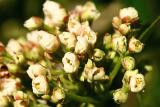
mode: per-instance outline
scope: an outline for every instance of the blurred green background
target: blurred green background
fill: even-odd
[[[147,39],[145,42],[145,46],[144,51],[140,54],[136,56],[137,62],[137,63],[141,63],[142,62],[153,66],[153,70],[147,73],[145,77],[146,79],[146,88],[144,93],[141,93],[141,96],[137,96],[136,94],[130,94],[129,100],[124,104],[120,106],[123,107],[159,107],[160,105],[160,23],[153,28],[151,33],[149,34]],[[17,38],[21,36],[25,37],[26,32],[27,34],[27,28],[26,30],[23,26],[23,22],[32,16],[38,16],[43,17],[42,9],[42,5],[45,0],[0,0],[0,41],[1,41],[6,44],[9,39],[12,38]],[[144,30],[154,21],[152,20],[156,19],[160,14],[160,0],[93,0],[95,3],[97,7],[101,12],[102,14],[100,18],[93,23],[92,27],[95,31],[99,32],[100,35],[102,35],[106,32],[112,32],[113,30],[111,25],[112,17],[118,15],[119,9],[126,7],[132,6],[136,8],[139,12],[140,19],[143,31]],[[69,10],[73,9],[75,5],[80,4],[82,4],[86,2],[86,0],[54,0],[60,3],[66,8]]]

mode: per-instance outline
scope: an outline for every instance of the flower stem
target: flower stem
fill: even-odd
[[[119,70],[121,66],[121,61],[119,57],[115,66],[111,72],[109,76],[110,80],[108,86],[110,87],[113,81]]]
[[[158,16],[147,29],[140,35],[139,40],[143,40],[142,39],[145,41],[148,37],[148,36],[151,31],[157,24],[160,20],[160,16]],[[144,37],[145,37],[145,38],[144,39]]]
[[[90,97],[86,96],[81,96],[71,93],[67,93],[68,98],[72,100],[79,101],[77,102],[90,103],[94,104],[98,103],[98,101]]]

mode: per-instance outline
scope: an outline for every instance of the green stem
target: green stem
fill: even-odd
[[[77,102],[90,103],[94,104],[98,103],[98,101],[90,97],[86,96],[81,96],[71,93],[67,93],[68,98],[72,100],[79,101]]]
[[[143,107],[143,102],[141,96],[141,94],[139,93],[137,93],[138,106],[139,107]]]
[[[116,65],[115,66],[111,72],[109,76],[110,80],[108,86],[109,84],[109,88],[110,87],[113,81],[119,70],[121,66],[121,62],[120,57],[117,61]]]
[[[140,35],[139,40],[140,40],[147,38],[146,34],[147,35],[149,35],[149,34],[151,31],[154,26],[155,28],[155,26],[160,20],[160,16],[158,16],[147,29]],[[144,37],[145,37],[146,38],[144,38]]]

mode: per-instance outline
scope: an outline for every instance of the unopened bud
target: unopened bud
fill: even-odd
[[[127,44],[127,40],[125,36],[119,36],[117,37],[113,37],[112,40],[112,46],[113,50],[121,53],[125,53],[126,52]]]
[[[129,24],[121,24],[118,29],[122,35],[125,35],[130,32],[131,28]]]
[[[37,28],[41,26],[42,24],[43,23],[41,18],[37,17],[33,17],[29,18],[29,19],[25,21],[24,26],[25,27],[30,30],[36,29]]]
[[[126,92],[122,89],[118,89],[114,91],[116,92],[113,93],[113,97],[114,101],[118,104],[121,104],[126,102],[128,98],[128,93]]]
[[[28,99],[28,95],[22,91],[16,91],[18,92],[14,93],[14,99],[17,100],[22,100],[27,101]]]
[[[87,53],[89,47],[88,42],[86,38],[81,36],[78,36],[77,38],[78,40],[75,47],[75,53],[78,54],[83,54]]]
[[[94,57],[92,57],[94,61],[100,61],[104,58],[105,54],[104,51],[103,51],[99,49],[94,49],[93,56]]]
[[[119,16],[122,20],[123,22],[128,23],[132,23],[138,20],[139,19],[137,10],[133,7],[127,7],[129,8],[124,8],[120,10],[119,15]]]
[[[137,92],[142,91],[143,87],[144,89],[145,83],[144,76],[141,74],[138,74],[134,75],[131,77],[129,87],[130,85],[130,90],[133,92]]]
[[[31,79],[37,78],[36,77],[41,75],[44,76],[47,74],[47,71],[42,65],[38,64],[33,64],[35,65],[30,65],[30,66],[27,71],[27,73]]]
[[[54,88],[52,93],[51,100],[54,104],[55,103],[63,101],[65,97],[65,94],[62,88],[61,88],[58,87]]]
[[[110,49],[112,46],[112,38],[110,34],[108,33],[106,34],[105,35],[103,39],[103,44],[106,50]]]
[[[127,56],[123,58],[122,61],[122,66],[123,66],[125,70],[132,70],[135,66],[135,59],[134,58],[130,56]]]
[[[49,90],[48,81],[47,83],[47,78],[44,76],[39,76],[37,77],[32,80],[32,87],[33,93],[38,94],[47,94]]]
[[[64,56],[62,60],[63,66],[64,64],[64,69],[66,73],[72,73],[77,71],[79,67],[80,62],[79,62],[78,58],[74,53],[68,52],[64,55]]]
[[[129,40],[129,51],[137,53],[140,53],[142,50],[144,45],[142,44],[144,43],[142,43],[137,39],[133,37]]]

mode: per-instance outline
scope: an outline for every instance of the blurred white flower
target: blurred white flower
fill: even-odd
[[[96,8],[95,4],[93,2],[89,1],[82,7],[81,18],[83,21],[88,20],[96,20],[98,17],[99,19],[100,13]]]
[[[22,46],[19,44],[17,40],[11,39],[10,39],[6,47],[6,50],[11,56],[15,61],[17,63],[22,63],[24,61],[23,50]]]
[[[32,31],[28,33],[27,34],[27,40],[37,45],[39,45],[39,33],[38,32],[40,31],[36,30],[33,30],[35,31]]]
[[[37,28],[41,26],[42,24],[43,23],[41,18],[37,17],[33,17],[35,16],[32,17],[25,21],[24,26],[25,27],[30,30],[36,29]]]
[[[137,75],[133,75],[130,79],[130,82],[129,87],[130,85],[130,90],[133,92],[137,92],[142,91],[143,87],[144,89],[145,83],[144,76],[141,74],[135,74]]]
[[[124,22],[128,23],[132,23],[139,19],[137,10],[133,7],[126,7],[128,8],[124,8],[120,10],[119,16],[122,20]]]
[[[49,85],[47,81],[47,78],[44,76],[39,76],[35,78],[32,80],[32,87],[33,93],[38,94],[47,94],[49,91],[49,86],[47,85]]]
[[[83,54],[87,53],[89,47],[88,42],[86,38],[81,36],[78,36],[77,39],[78,40],[75,47],[75,53],[78,54]]]
[[[8,107],[9,103],[7,96],[4,96],[2,92],[0,92],[0,107]]]
[[[129,51],[137,53],[140,53],[142,50],[144,45],[142,44],[144,43],[142,43],[137,39],[133,37],[129,40],[129,48],[128,46],[129,50]]]
[[[0,81],[1,85],[0,83],[1,93],[2,91],[3,95],[7,96],[8,95],[12,95],[20,88],[18,84],[20,84],[20,83],[18,79],[7,78],[3,78],[5,79],[1,79]]]
[[[62,60],[62,61],[64,68],[65,72],[68,73],[72,73],[77,71],[79,67],[80,62],[79,61],[77,57],[74,53],[69,52],[65,53],[65,54]]]
[[[32,79],[36,78],[36,77],[41,75],[44,76],[47,74],[47,70],[41,65],[39,64],[32,64],[34,65],[30,65],[27,71],[26,71],[30,78]]]
[[[114,101],[118,104],[121,104],[126,102],[128,98],[128,93],[124,91],[124,90],[120,88],[120,89],[115,90],[114,94],[113,92],[113,97]]]
[[[64,22],[65,19],[67,15],[66,10],[64,8],[63,9],[61,5],[53,1],[47,0],[43,5],[44,19],[44,24],[50,27],[57,27],[61,26]]]
[[[69,32],[64,32],[62,33],[58,36],[60,40],[60,41],[65,47],[66,48],[70,50],[73,50],[75,48],[76,42],[77,41],[75,35]]]
[[[19,91],[15,92],[13,96],[15,100],[19,100],[28,101],[28,95],[22,91]]]

